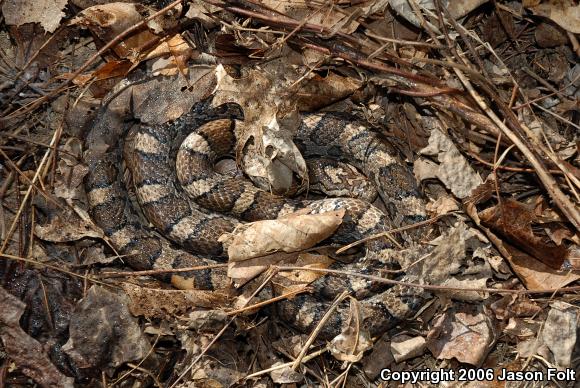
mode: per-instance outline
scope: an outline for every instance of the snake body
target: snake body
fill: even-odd
[[[204,104],[197,104],[190,112],[171,122],[157,126],[131,125],[115,127],[97,119],[86,138],[87,151],[85,159],[90,171],[85,181],[90,213],[116,250],[127,257],[127,263],[135,269],[174,268],[213,264],[223,256],[224,248],[217,238],[223,233],[230,232],[243,221],[277,218],[298,209],[306,209],[313,214],[340,209],[347,210],[343,222],[330,242],[348,243],[422,216],[422,201],[414,177],[406,165],[401,161],[395,148],[378,134],[348,115],[337,113],[311,114],[304,116],[295,141],[301,150],[309,154],[344,159],[362,171],[376,187],[387,208],[387,215],[364,200],[349,198],[336,198],[311,201],[286,199],[258,189],[247,181],[218,174],[213,169],[214,160],[233,152],[237,136],[232,122],[213,115],[210,122]],[[399,287],[383,290],[370,282],[324,277],[314,282],[315,296],[332,299],[338,289],[346,287],[358,297],[366,297],[361,302],[365,326],[373,336],[413,313],[422,300],[421,294]],[[328,303],[309,295],[301,295],[279,304],[279,312],[286,321],[303,331],[312,330],[325,312]],[[217,268],[165,276],[163,280],[170,281],[179,288],[219,289],[228,284],[224,270]],[[345,266],[358,272],[368,272],[384,265],[377,258],[382,250],[393,248],[389,242],[376,241],[367,245],[367,254],[364,260]],[[131,173],[132,182],[141,210],[153,228],[143,222],[129,198],[122,176],[122,159]],[[342,305],[325,326],[321,336],[331,337],[339,333],[348,312]]]

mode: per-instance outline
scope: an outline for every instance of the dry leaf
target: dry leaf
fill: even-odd
[[[283,194],[292,186],[294,172],[303,181],[307,181],[307,171],[305,162],[293,141],[293,137],[298,128],[300,122],[295,105],[288,97],[288,87],[301,76],[289,65],[271,64],[268,69],[251,69],[241,79],[235,79],[228,75],[221,64],[216,69],[217,85],[212,103],[216,106],[230,102],[236,103],[241,106],[244,112],[244,121],[235,123],[238,134],[237,154],[242,156],[242,165],[245,172],[257,185],[264,189]],[[280,79],[281,74],[285,77]]]
[[[53,364],[43,348],[43,345],[23,331],[20,325],[20,320],[25,310],[25,304],[2,288],[0,286],[0,306],[2,306],[0,314],[0,338],[3,344],[2,359],[8,357],[12,362],[17,364],[19,369],[42,387],[73,388],[74,378],[63,375]]]
[[[189,6],[186,15],[185,13],[185,18],[191,19],[195,19],[201,21],[205,29],[209,30],[215,27],[218,23],[217,21],[208,15],[210,15],[221,10],[222,9],[218,7],[201,0],[191,0],[187,2]]]
[[[148,82],[132,85],[130,92],[131,103],[127,102],[124,106],[132,105],[134,117],[145,123],[152,125],[162,124],[168,121],[177,119],[191,110],[194,104],[208,97],[216,83],[213,66],[191,66],[186,77],[181,75],[169,78],[163,77],[156,77]]]
[[[85,297],[79,302],[71,318],[69,331],[70,335],[68,342],[62,348],[74,361],[78,368],[96,368],[108,365],[115,367],[129,361],[142,360],[148,353],[151,346],[139,327],[138,320],[131,315],[127,306],[128,302],[126,296],[118,295],[98,286],[92,286]]]
[[[481,365],[491,347],[491,344],[495,341],[495,337],[492,323],[480,306],[477,311],[455,311],[455,309],[450,309],[436,321],[434,326],[427,336],[427,346],[433,355],[438,359],[448,359],[455,358],[459,361],[473,365]]]
[[[362,361],[364,373],[371,380],[375,380],[383,369],[394,363],[394,358],[391,351],[390,343],[388,333],[381,338],[381,339],[374,343],[371,353],[364,357]]]
[[[503,246],[508,254],[506,257],[511,267],[522,281],[527,289],[532,290],[538,290],[556,288],[560,288],[580,279],[580,275],[572,273],[568,270],[556,270],[548,266],[524,252],[502,241],[496,237],[494,244]]]
[[[459,210],[458,204],[450,195],[445,195],[438,198],[435,202],[431,202],[426,205],[426,210],[431,213],[438,216]]]
[[[442,0],[441,2],[442,6],[447,8],[453,18],[457,19],[468,14],[470,12],[481,5],[487,2],[489,0],[460,0],[462,1],[454,0]],[[408,0],[389,0],[389,3],[394,10],[401,16],[411,23],[418,27],[422,27],[420,20],[416,15]],[[436,8],[434,0],[415,0],[420,9],[426,9],[436,13]],[[379,1],[381,5],[384,1]]]
[[[61,20],[65,15],[63,10],[67,3],[67,0],[43,0],[39,1],[31,0],[4,0],[2,7],[2,11],[6,24],[19,26],[28,23],[40,23],[44,30],[51,33],[55,31],[59,25]]]
[[[535,337],[540,329],[541,323],[536,321],[532,321],[528,319],[514,318],[510,318],[507,325],[504,329],[504,333],[517,337],[521,340],[523,340],[526,338]]]
[[[228,248],[228,255],[230,262],[246,260],[253,258],[267,255],[278,251],[289,253],[296,252],[310,248],[332,235],[342,222],[346,210],[342,209],[335,211],[331,211],[319,214],[293,214],[279,219],[260,221],[244,225],[240,233],[234,232],[228,238],[231,242]]]
[[[546,17],[552,20],[566,30],[573,33],[578,34],[580,33],[580,6],[577,1],[571,0],[546,0],[540,2],[536,0],[523,0],[523,6],[531,10],[534,14]]]
[[[571,366],[572,355],[576,342],[578,326],[578,307],[559,301],[551,303],[551,308],[549,312],[543,328],[542,335],[543,341],[551,351],[558,366],[566,368]]]
[[[164,318],[171,316],[180,315],[195,307],[215,308],[219,306],[228,306],[228,299],[226,295],[215,291],[195,290],[167,290],[146,288],[127,283],[123,283],[123,288],[127,294],[130,300],[129,309],[133,315],[149,318]]]
[[[34,234],[39,238],[46,241],[57,242],[65,242],[76,241],[86,237],[95,238],[104,238],[103,231],[91,222],[89,217],[84,219],[67,207],[61,210],[57,211],[52,214],[48,222],[44,224],[36,224],[34,230]]]
[[[493,232],[482,225],[474,205],[467,205],[466,210],[470,216],[485,232],[490,241],[496,246],[503,256],[509,263],[513,270],[522,281],[527,289],[536,290],[555,288],[560,288],[580,279],[580,275],[575,274],[567,270],[555,270],[538,260],[504,241],[495,235]],[[498,264],[494,265],[497,269]]]
[[[88,167],[80,162],[82,158],[82,144],[80,140],[76,138],[69,138],[63,147],[63,152],[59,154],[60,158],[57,165],[57,173],[55,177],[54,191],[56,196],[65,199],[69,204],[71,200],[82,198],[84,191],[82,184],[84,177],[88,172]]]
[[[228,316],[223,310],[217,310],[214,309],[210,310],[195,310],[188,315],[188,328],[195,330],[196,332],[211,333],[217,333],[227,324]]]
[[[125,30],[142,21],[143,17],[140,12],[144,12],[145,8],[139,4],[117,2],[106,4],[96,5],[85,9],[79,13],[76,17],[71,20],[71,24],[80,25],[86,27],[102,42],[108,42]],[[144,29],[125,38],[111,49],[121,58],[128,59],[134,63],[143,51],[148,49],[157,38],[150,30]]]
[[[299,254],[299,252],[288,253],[280,252],[276,252],[274,253],[263,256],[256,257],[245,260],[230,262],[228,266],[227,276],[234,281],[235,287],[240,287],[262,273],[271,265],[282,263],[293,263]]]
[[[422,159],[416,161],[414,167],[415,175],[419,180],[423,180],[433,178],[437,178],[442,181],[449,190],[458,198],[463,199],[471,195],[474,190],[484,182],[477,172],[476,173],[468,162],[459,151],[452,141],[442,132],[438,129],[432,129],[428,146],[420,151],[421,154],[434,157],[438,160],[439,164],[434,163],[430,161]]]
[[[289,16],[298,21],[322,25],[331,30],[342,32],[346,34],[350,34],[355,31],[359,24],[356,21],[355,17],[349,15],[355,11],[341,12],[331,7],[320,7],[318,4],[303,0],[292,1],[264,0],[257,1],[269,8],[281,13]]]
[[[475,257],[468,258],[466,251],[474,251],[486,245],[481,242],[479,233],[474,229],[470,228],[461,221],[430,243],[436,246],[429,256],[416,264],[416,270],[421,272],[419,277],[429,284],[438,284],[452,287],[469,288],[481,288],[486,286],[486,282],[492,275],[491,268],[484,258],[483,263]],[[459,300],[481,300],[487,298],[487,294],[474,291],[449,291],[437,291],[436,293]]]
[[[479,217],[483,225],[487,226],[497,233],[502,235],[511,243],[515,245],[520,249],[525,251],[552,268],[556,269],[560,269],[564,261],[568,255],[568,250],[563,246],[554,245],[551,241],[546,241],[533,232],[533,225],[538,220],[533,208],[520,202],[509,199],[503,199],[500,203],[479,213]]]
[[[166,38],[152,50],[145,55],[140,61],[156,58],[161,58],[152,64],[152,71],[154,75],[163,75],[167,76],[179,74],[187,74],[189,69],[187,65],[188,60],[193,57],[193,49],[183,38],[179,33],[168,38]]]
[[[299,252],[312,247],[332,235],[341,223],[345,212],[343,208],[341,210],[312,215],[308,214],[292,214],[281,219],[260,221],[244,225],[233,232],[220,238],[228,248],[229,263],[228,270],[228,276],[235,280],[236,287],[242,285],[264,271],[268,266],[276,264],[282,261],[287,262],[293,262],[298,256]]]
[[[422,355],[426,346],[426,339],[420,336],[414,337],[402,334],[404,335],[398,335],[392,338],[391,343],[391,351],[396,363],[399,363],[406,360]]]
[[[319,269],[329,268],[334,261],[329,257],[325,255],[306,253],[300,253],[296,261],[295,265],[301,267],[309,267]],[[317,271],[300,270],[298,271],[286,271],[282,272],[277,276],[285,278],[292,283],[302,285],[309,284],[321,277],[325,275],[323,272]],[[287,289],[283,292],[288,292],[291,290]]]
[[[272,381],[276,384],[292,384],[301,382],[304,378],[304,375],[298,372],[293,370],[290,366],[286,366],[286,367],[274,370],[270,372],[270,377],[271,375]],[[281,362],[277,362],[272,365],[272,367],[283,364]]]
[[[362,83],[358,80],[351,77],[343,77],[331,72],[323,78],[317,75],[301,84],[300,90],[298,92],[299,97],[297,102],[299,111],[312,112],[327,106],[332,102],[341,100],[349,96],[361,87]]]
[[[339,335],[332,339],[329,349],[332,355],[339,361],[352,362],[357,362],[361,360],[364,352],[373,346],[369,333],[362,329],[362,322],[363,318],[359,303],[355,298],[350,298],[350,310],[349,319]]]

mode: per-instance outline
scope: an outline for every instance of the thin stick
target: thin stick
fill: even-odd
[[[484,292],[498,294],[506,294],[529,295],[552,293],[571,293],[580,291],[580,286],[532,290],[494,289],[496,288],[470,288],[454,287],[435,285],[421,284],[394,280],[376,276],[341,270],[326,269],[295,266],[278,266],[277,269],[281,272],[301,270],[319,272],[344,276],[350,276],[362,278],[386,284],[397,285],[406,287],[421,288],[426,290],[439,291],[452,291],[475,292]]]
[[[39,178],[45,164],[55,144],[58,137],[58,131],[55,131],[52,137],[50,144],[50,148],[47,148],[31,182],[20,205],[9,230],[8,231],[1,247],[0,248],[0,254],[2,254],[5,250],[11,237],[15,230],[18,223],[18,220],[31,194],[33,189],[36,182]]]
[[[223,268],[229,265],[226,263],[219,263],[221,264],[204,265],[200,266],[188,267],[184,268],[164,269],[157,269],[137,271],[108,271],[100,273],[98,276],[103,278],[116,277],[141,276],[145,276],[162,274],[167,273],[178,273],[194,271],[198,271],[219,268]],[[130,255],[118,255],[120,256],[115,256],[115,258],[122,258]]]
[[[438,215],[427,220],[403,226],[398,228],[392,229],[363,238],[352,243],[342,247],[336,251],[336,255],[342,253],[351,248],[366,242],[372,240],[384,237],[388,237],[392,234],[428,225],[433,223],[439,219],[451,215],[458,214],[458,211],[456,211]]]
[[[259,308],[296,295],[302,293],[309,292],[312,290],[308,287],[303,287],[303,288],[293,291],[284,294],[255,304],[238,309],[227,312],[226,315],[236,315],[241,313]]]
[[[303,360],[308,350],[325,324],[330,318],[339,305],[348,295],[348,291],[343,291],[336,299],[319,322],[315,328],[310,335],[308,339],[302,348],[300,353],[294,361],[291,367],[294,370],[296,370]]]
[[[266,374],[276,370],[282,369],[287,367],[291,367],[294,363],[294,361],[274,366],[269,368],[246,376],[243,378],[246,380]],[[304,356],[303,358],[303,362],[311,361],[310,360],[319,356],[327,351],[329,349],[326,347],[322,349]]]
[[[75,277],[90,281],[94,283],[106,286],[111,286],[111,285],[91,278],[87,276],[78,274],[64,269],[62,266],[58,266],[43,262],[40,262],[33,259],[25,258],[4,253],[0,253],[0,257],[3,258],[22,262],[44,267]]]

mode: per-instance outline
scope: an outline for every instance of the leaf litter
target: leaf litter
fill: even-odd
[[[564,1],[386,1],[311,3],[200,1],[167,3],[163,13],[151,2],[97,4],[79,0],[69,2],[4,2],[0,47],[0,103],[2,110],[0,141],[0,218],[2,293],[8,307],[0,313],[0,360],[6,381],[12,385],[70,386],[80,384],[183,386],[310,386],[379,386],[382,367],[397,371],[485,366],[498,370],[542,370],[549,367],[578,369],[578,319],[580,159],[578,129],[578,4]],[[309,192],[307,164],[292,139],[299,123],[299,112],[344,111],[358,115],[396,144],[415,173],[429,201],[426,211],[438,221],[414,234],[410,247],[383,253],[396,257],[414,287],[429,287],[430,301],[411,319],[385,331],[379,338],[370,338],[363,325],[365,319],[355,298],[344,298],[351,311],[340,335],[327,343],[308,333],[298,334],[276,316],[276,299],[312,291],[308,285],[348,259],[318,245],[334,232],[343,214],[297,215],[246,225],[228,237],[230,282],[238,286],[209,292],[171,289],[168,284],[149,277],[161,271],[130,271],[89,218],[82,182],[85,174],[83,137],[102,103],[104,125],[120,126],[135,118],[152,125],[174,120],[210,95],[214,107],[226,102],[238,104],[244,115],[235,123],[240,139],[232,162],[263,188],[278,193]],[[396,276],[397,269],[371,268],[373,276]],[[276,272],[291,262],[293,271]],[[358,272],[343,273],[356,281]],[[549,292],[528,295],[527,290]]]

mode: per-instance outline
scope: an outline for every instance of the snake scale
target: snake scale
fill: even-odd
[[[223,257],[224,248],[217,238],[245,221],[276,218],[303,207],[314,213],[340,209],[346,209],[344,220],[330,242],[343,244],[422,217],[423,203],[414,177],[393,146],[378,134],[349,115],[341,113],[304,114],[295,142],[305,154],[345,160],[363,172],[376,187],[387,208],[388,215],[365,201],[351,198],[335,198],[309,201],[282,198],[256,188],[248,181],[219,174],[213,170],[213,161],[233,152],[236,140],[233,122],[214,113],[207,115],[207,104],[199,103],[178,119],[161,125],[150,126],[127,122],[122,126],[111,126],[98,115],[86,138],[85,162],[90,169],[85,181],[90,214],[96,224],[102,228],[109,241],[133,269],[167,269],[216,264]],[[313,282],[314,295],[304,294],[278,304],[278,312],[284,321],[304,332],[312,330],[328,308],[329,300],[345,287],[361,300],[360,305],[365,318],[364,326],[374,336],[413,314],[422,301],[422,295],[416,291],[397,286],[386,289],[369,281],[325,276]],[[229,284],[224,268],[215,268],[162,276],[162,280],[182,289],[217,289]],[[378,259],[382,250],[392,248],[391,243],[377,240],[367,245],[365,258],[350,264],[337,263],[333,266],[365,273],[394,264]],[[324,327],[320,335],[327,338],[337,335],[348,316],[348,308],[341,305]],[[129,191],[123,178],[123,162],[131,174],[133,187]],[[127,193],[134,190],[143,214],[149,222],[145,222]]]

